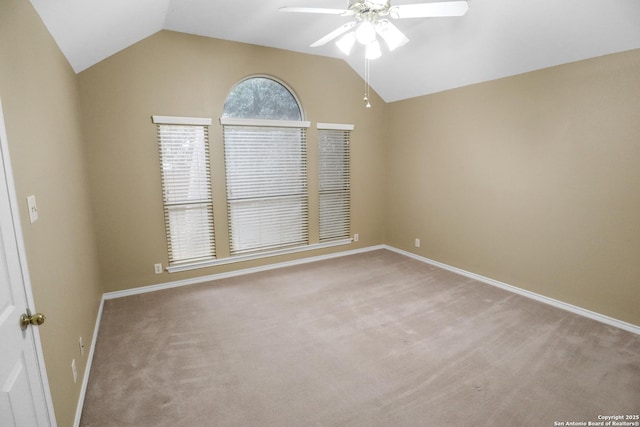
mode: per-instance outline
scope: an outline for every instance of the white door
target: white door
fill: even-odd
[[[55,425],[54,417],[49,415],[49,407],[45,392],[46,379],[43,380],[40,368],[42,362],[36,346],[39,335],[33,330],[38,326],[29,326],[22,330],[20,326],[20,316],[26,311],[30,294],[28,273],[25,262],[21,231],[9,160],[5,126],[0,102],[0,145],[1,149],[0,174],[0,427],[30,427]]]

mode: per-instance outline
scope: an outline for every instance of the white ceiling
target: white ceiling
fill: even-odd
[[[640,48],[640,0],[469,0],[470,10],[464,17],[417,19],[405,19],[393,22],[411,39],[408,44],[371,62],[370,79],[372,88],[387,102],[409,98],[611,53]],[[339,16],[285,13],[277,11],[280,6],[311,6],[329,8],[346,8],[348,0],[30,0],[75,71],[80,72],[119,51],[163,29],[338,58],[345,58],[333,43],[317,48],[309,48],[310,44],[351,19]],[[355,50],[346,60],[359,75],[364,76],[363,53]],[[392,5],[426,2],[430,0],[392,0]]]

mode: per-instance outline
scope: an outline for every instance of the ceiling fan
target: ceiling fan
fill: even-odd
[[[389,0],[348,0],[348,9],[337,9],[306,7],[281,7],[279,11],[288,12],[326,14],[345,16],[352,16],[356,19],[346,23],[310,45],[312,47],[319,47],[341,36],[336,43],[339,49],[348,56],[356,41],[365,46],[365,56],[368,60],[380,57],[382,53],[377,36],[382,38],[390,52],[410,41],[387,17],[394,19],[462,16],[468,11],[468,4],[466,0],[411,4],[392,6]]]

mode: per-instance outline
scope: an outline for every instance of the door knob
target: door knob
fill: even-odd
[[[25,314],[20,315],[20,326],[23,331],[30,325],[35,325],[35,326],[43,324],[46,319],[44,315],[40,313],[36,313],[32,315],[29,309],[27,309]]]

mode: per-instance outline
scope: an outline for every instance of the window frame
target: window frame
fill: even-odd
[[[304,111],[298,98],[290,87],[278,79],[264,75],[253,75],[245,78],[234,85],[225,100],[221,123],[223,130],[224,162],[229,251],[230,256],[273,251],[289,247],[309,246],[309,211],[307,130],[311,123],[304,120]],[[237,99],[247,103],[238,105]]]
[[[297,105],[299,110],[299,122],[300,121],[304,121],[306,115],[302,104],[295,91],[287,84],[283,81],[273,76],[265,74],[253,74],[240,80],[235,84],[233,86],[225,98],[225,104],[229,97],[237,87],[249,80],[254,79],[266,79],[274,81],[288,91],[293,98]],[[258,119],[254,118],[242,118],[226,116],[224,110],[224,105],[222,118],[229,120],[254,120],[277,121],[298,121],[298,120],[294,120],[266,119],[262,118]]]
[[[219,120],[223,126],[223,140],[225,155],[225,179],[230,257],[254,253],[267,253],[289,247],[309,246],[309,202],[307,164],[308,165],[306,131],[310,126],[309,121],[287,121],[256,119],[229,119],[224,117]],[[247,162],[259,168],[258,177],[242,178],[247,175],[231,169],[230,161],[239,159],[233,153],[243,152],[237,144],[242,141],[227,138],[227,131],[231,136],[234,130],[241,132],[246,128],[246,136],[254,132],[259,143],[269,141],[277,145],[295,141],[288,138],[282,141],[273,138],[268,129],[273,129],[274,133],[280,130],[299,130],[299,147],[284,147],[291,155],[299,154],[299,164],[290,158],[271,163],[284,168],[291,166],[296,166],[297,176],[292,180],[286,178],[283,169],[260,168],[261,159],[252,157],[252,153],[246,155],[240,163],[248,166]],[[251,219],[250,224],[259,230],[250,243],[238,230],[236,225]],[[291,209],[280,214],[264,215],[264,206],[271,204],[276,209],[283,209],[287,202],[291,203]],[[237,197],[232,194],[233,190],[244,192],[244,197]],[[261,192],[251,191],[251,184],[261,188]],[[257,142],[251,141],[246,144],[250,147]],[[293,211],[294,215],[285,215]],[[294,212],[299,208],[299,215]],[[264,178],[270,178],[267,183]]]
[[[350,244],[354,241],[351,235],[332,239],[320,240],[320,202],[321,194],[319,173],[309,177],[309,172],[320,171],[319,138],[320,130],[325,129],[353,131],[355,126],[332,123],[316,123],[317,131],[307,135],[307,139],[311,136],[317,140],[313,142],[316,148],[312,149],[313,158],[310,158],[308,145],[311,141],[306,142],[305,153],[305,190],[307,207],[306,218],[306,229],[307,237],[306,244],[236,254],[232,254],[231,247],[231,233],[228,237],[228,248],[223,248],[224,258],[217,258],[214,238],[214,258],[189,262],[172,263],[165,269],[170,273],[217,266],[315,250]],[[223,116],[219,118],[221,128],[220,137],[224,142],[224,126],[292,127],[305,128],[305,134],[311,126],[310,121],[304,120],[304,109],[295,92],[287,85],[279,79],[266,75],[252,75],[238,82],[232,88],[249,79],[259,77],[273,80],[284,87],[294,98],[300,111],[301,120],[252,119],[228,117]],[[216,165],[209,164],[209,189],[224,187],[224,202],[227,207],[227,230],[230,234],[230,221],[228,204],[226,174],[226,160],[215,156],[210,161],[215,160]],[[165,121],[169,124],[186,125],[212,125],[212,120],[208,118],[201,119],[197,118],[166,116],[153,116],[154,123]],[[212,180],[217,176],[210,174],[213,167],[218,168],[225,167],[224,181]],[[224,233],[221,229],[216,230],[216,226],[224,228],[224,221],[214,222],[212,216],[212,235],[216,236],[216,231]],[[223,207],[213,207],[213,192],[211,191],[212,215],[215,208],[216,216],[225,212]],[[351,202],[351,179],[349,175],[349,205]],[[351,206],[349,206],[349,232],[351,232]],[[314,179],[317,184],[310,187],[309,179]],[[351,170],[351,157],[350,152],[347,167]],[[315,206],[314,212],[309,212],[310,206]],[[308,191],[313,188],[312,194]]]
[[[204,118],[165,116],[154,115],[151,120],[156,125],[160,164],[162,194],[168,261],[168,268],[180,265],[191,265],[216,259],[215,228],[213,213],[213,203],[208,131],[213,121],[209,118]],[[186,174],[168,174],[165,165],[174,162],[179,162],[179,158],[166,158],[166,152],[176,144],[174,130],[164,133],[164,127],[174,127],[179,128],[188,127],[201,128],[202,134],[202,140],[197,141],[202,145],[202,151],[197,153],[197,159],[204,162],[194,168],[191,164]],[[185,177],[189,175],[189,185],[199,185],[196,198],[184,193]],[[196,237],[187,230],[197,226],[199,230]],[[190,176],[195,170],[199,174],[194,178]],[[206,224],[205,229],[199,228]]]
[[[320,243],[351,239],[351,133],[355,127],[351,124],[317,123],[318,160],[318,217],[319,239]],[[323,131],[332,132],[338,135],[337,139],[344,144],[338,148],[343,162],[340,166],[341,172],[338,177],[327,184],[327,188],[323,188],[323,152],[321,148],[322,140],[321,135]],[[323,208],[323,201],[331,198],[340,202]]]

